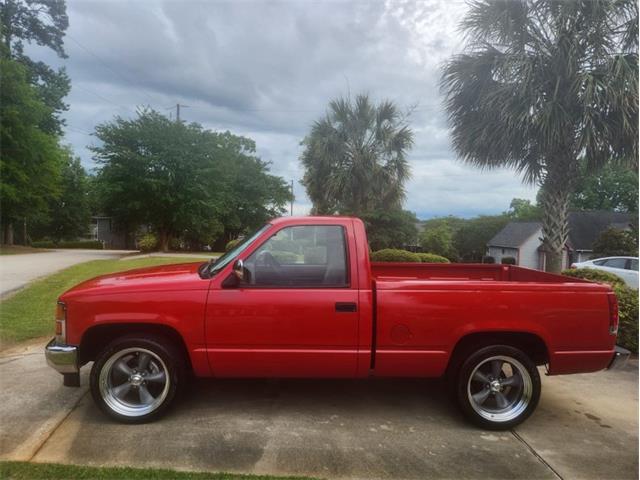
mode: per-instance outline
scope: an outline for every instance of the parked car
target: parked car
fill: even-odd
[[[618,316],[616,296],[608,286],[509,265],[472,264],[370,263],[364,222],[350,217],[288,217],[271,221],[214,262],[158,266],[102,276],[77,285],[59,298],[56,320],[56,336],[46,348],[48,363],[64,375],[66,385],[79,385],[79,368],[91,361],[90,386],[94,400],[105,413],[120,421],[137,424],[163,415],[190,374],[200,377],[301,377],[309,378],[434,377],[447,376],[463,414],[485,429],[508,429],[526,419],[535,410],[542,390],[538,366],[545,365],[548,375],[592,372],[621,365],[630,353],[616,347]]]
[[[591,268],[606,271],[615,274],[623,279],[627,286],[638,289],[639,285],[639,261],[638,257],[616,256],[618,257],[610,257],[600,258],[572,264],[571,268]]]

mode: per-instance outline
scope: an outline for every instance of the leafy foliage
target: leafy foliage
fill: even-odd
[[[580,177],[570,200],[572,208],[579,210],[602,210],[624,212],[638,212],[638,171],[621,166],[610,165],[597,172],[584,172]]]
[[[639,303],[638,290],[627,287],[622,278],[612,273],[594,269],[582,268],[584,269],[567,269],[562,272],[563,275],[589,280],[610,285],[613,289],[618,300],[619,312],[619,329],[618,333],[617,344],[635,353],[638,353],[639,317]]]
[[[418,221],[414,213],[406,210],[396,209],[390,210],[377,210],[362,214],[360,218],[364,221],[366,227],[369,244],[371,249],[376,250],[387,248],[399,248],[408,245],[415,245],[417,240],[418,234],[416,225]]]
[[[100,250],[104,248],[102,242],[97,240],[64,241],[44,240],[46,241],[40,241],[32,242],[32,247],[37,248],[59,248],[66,249],[64,248],[75,249],[98,249]]]
[[[358,95],[354,101],[342,98],[331,101],[326,117],[315,122],[310,133],[303,141],[304,150],[301,159],[305,172],[302,182],[313,205],[313,214],[351,214],[361,216],[366,213],[400,208],[404,197],[404,182],[409,178],[409,166],[405,156],[413,143],[413,135],[396,106],[388,100],[374,106],[367,95]]]
[[[421,252],[416,254],[422,263],[450,263],[449,259],[439,255],[430,253]]]
[[[204,129],[199,124],[174,122],[152,110],[144,110],[133,121],[117,117],[114,121],[98,126],[95,133],[103,144],[92,148],[100,165],[96,181],[101,204],[105,212],[114,217],[121,229],[132,231],[140,225],[149,225],[157,232],[160,250],[166,251],[170,237],[181,236],[194,245],[212,244],[216,238],[228,239],[236,236],[245,229],[253,229],[272,217],[281,214],[284,206],[290,198],[290,191],[282,178],[269,175],[268,164],[255,157],[255,143],[250,139],[233,135],[229,132],[219,133]]]
[[[240,239],[235,239],[228,241],[225,247],[225,251],[229,251],[236,247],[241,241]]]
[[[158,240],[156,236],[152,233],[147,233],[138,240],[137,245],[140,250],[144,252],[150,252],[156,250],[158,246]]]
[[[504,214],[515,220],[524,221],[529,221],[540,220],[542,217],[542,213],[540,208],[537,204],[532,204],[530,200],[526,199],[515,198],[511,200],[509,210]]]
[[[500,231],[511,219],[504,215],[498,215],[494,216],[479,216],[465,221],[455,233],[454,239],[456,248],[461,258],[461,261],[468,262],[481,262],[486,252],[486,246],[490,239]]]
[[[562,270],[562,275],[583,279],[600,283],[605,283],[614,286],[624,286],[625,284],[622,278],[612,273],[605,271],[596,269],[584,268],[577,269],[573,268],[569,269]]]
[[[424,250],[447,258],[456,259],[458,256],[454,243],[454,232],[452,227],[446,222],[442,222],[442,223],[431,228],[427,228],[420,234],[420,244]]]
[[[418,254],[404,250],[398,249],[383,249],[381,250],[372,252],[370,256],[370,260],[374,262],[412,262],[417,263],[422,262]]]
[[[59,147],[57,137],[42,130],[39,126],[52,114],[51,109],[40,100],[38,92],[27,80],[26,68],[18,62],[4,57],[0,57],[0,143],[2,151],[0,158],[0,196],[2,224],[6,243],[12,243],[11,235],[13,223],[26,217],[36,217],[47,212],[51,201],[58,198],[60,172],[65,160],[66,152]]]
[[[73,240],[85,236],[88,231],[91,215],[88,190],[88,177],[78,158],[74,158],[68,149],[63,149],[63,163],[60,180],[60,194],[49,202],[48,213],[37,217],[31,229],[32,238],[40,238],[49,237],[57,241],[64,240]]]
[[[638,256],[638,246],[637,242],[629,232],[614,228],[609,228],[601,233],[592,246],[595,257],[622,256]]]
[[[542,185],[543,228],[545,247],[548,253],[547,267],[553,271],[560,271],[562,250],[568,238],[567,214],[570,194],[581,165],[593,172],[609,163],[638,165],[638,5],[634,0],[619,0],[558,2],[553,0],[476,0],[470,4],[470,9],[462,25],[468,40],[466,52],[452,58],[444,69],[442,80],[455,150],[465,162],[482,168],[511,167],[524,176],[525,181]]]
[[[511,256],[506,256],[501,258],[501,264],[514,265],[516,265],[516,258]]]
[[[5,50],[2,56],[16,60],[25,67],[28,82],[37,90],[39,99],[50,109],[51,114],[41,119],[40,126],[45,133],[61,134],[61,128],[64,122],[58,115],[69,107],[62,100],[70,91],[70,81],[64,68],[55,70],[43,62],[33,60],[24,53],[24,42],[50,48],[61,58],[67,58],[63,43],[63,39],[69,24],[65,0],[6,0],[0,4],[0,32]]]

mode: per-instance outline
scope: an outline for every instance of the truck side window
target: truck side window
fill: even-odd
[[[270,238],[246,259],[245,264],[249,284],[262,287],[272,286],[285,287],[344,287],[348,285],[346,245],[344,230],[341,226],[308,225],[286,227]]]

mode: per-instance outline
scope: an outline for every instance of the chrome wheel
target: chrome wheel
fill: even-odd
[[[99,387],[100,395],[108,407],[118,414],[129,417],[137,417],[149,414],[157,409],[164,401],[169,393],[171,379],[167,367],[162,359],[151,350],[136,347],[121,350],[110,356],[101,369],[99,377]]]
[[[496,355],[482,360],[473,370],[467,383],[467,393],[469,402],[474,411],[483,418],[492,422],[508,422],[516,418],[525,412],[531,401],[533,393],[533,384],[530,374],[520,361],[508,356]]]

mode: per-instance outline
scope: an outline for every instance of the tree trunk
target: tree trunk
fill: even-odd
[[[14,223],[10,222],[6,224],[5,223],[4,232],[4,236],[3,243],[7,245],[13,245],[14,243],[14,237],[13,224]]]
[[[563,172],[557,172],[549,171],[542,187],[541,203],[543,211],[542,227],[543,237],[543,245],[545,253],[545,271],[553,273],[559,273],[563,267],[562,263],[563,253],[568,240],[569,229],[568,220],[569,198],[573,182],[572,178]]]
[[[159,234],[158,243],[158,247],[161,252],[168,252],[169,242],[169,233],[165,231],[160,231]]]

